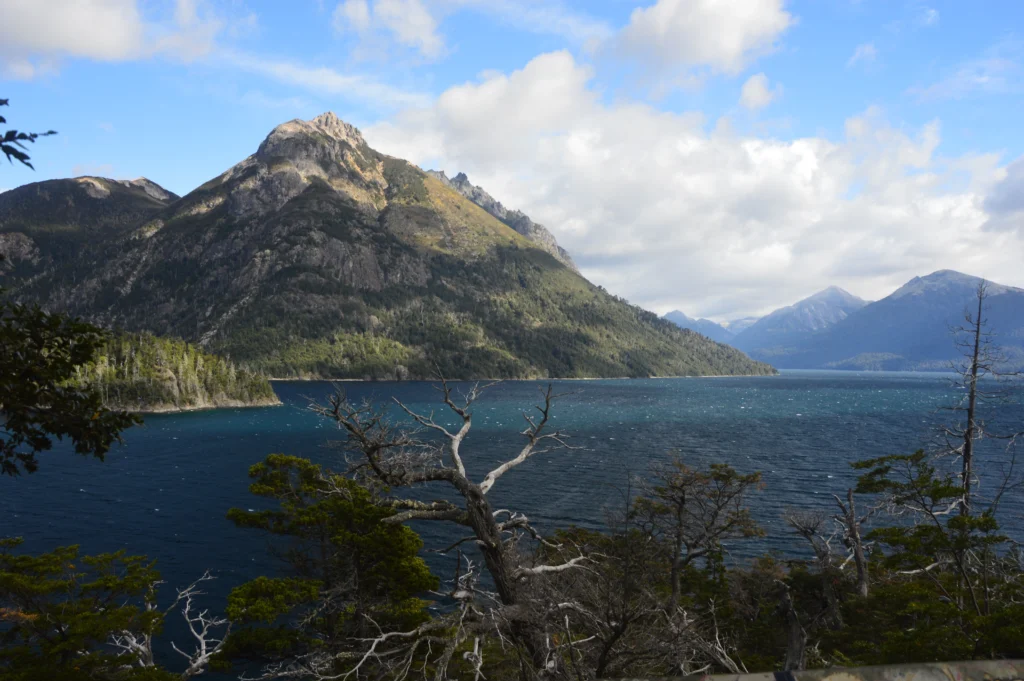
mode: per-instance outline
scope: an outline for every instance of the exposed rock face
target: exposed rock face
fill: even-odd
[[[557,244],[555,237],[543,226],[534,222],[526,215],[518,210],[510,210],[480,187],[470,183],[466,174],[460,172],[453,178],[448,178],[444,171],[427,170],[427,173],[456,190],[495,217],[511,227],[516,231],[536,243],[574,271],[578,270],[569,253]]]
[[[436,364],[451,378],[494,377],[676,375],[772,372],[771,368],[613,298],[552,257],[543,243],[527,238],[446,183],[404,161],[378,153],[367,145],[358,130],[329,113],[309,121],[293,120],[276,127],[252,155],[190,193],[77,250],[62,266],[20,282],[14,293],[110,326],[191,340],[244,366],[281,377],[430,378]],[[105,201],[116,201],[122,185],[114,183]],[[155,202],[144,186],[132,185],[133,191]]]

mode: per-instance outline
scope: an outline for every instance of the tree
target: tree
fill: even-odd
[[[58,314],[49,314],[38,307],[0,300],[0,447],[0,473],[13,476],[19,473],[19,465],[30,474],[38,468],[37,454],[52,448],[54,439],[71,439],[76,452],[101,459],[126,428],[142,421],[136,415],[104,408],[99,393],[90,388],[76,386],[72,380],[78,367],[90,362],[107,338],[103,331],[82,321]]]
[[[408,526],[384,522],[396,511],[377,503],[372,490],[299,457],[274,454],[250,468],[251,492],[278,503],[275,509],[259,511],[231,509],[227,517],[240,527],[262,530],[281,538],[285,544],[276,549],[291,574],[281,578],[260,577],[232,590],[226,615],[242,627],[232,634],[221,656],[221,666],[232,660],[257,660],[269,664],[267,676],[285,676],[305,673],[330,675],[353,669],[365,651],[362,641],[379,635],[416,629],[430,619],[420,594],[438,588],[438,581],[417,554],[423,543]]]
[[[671,566],[671,595],[667,605],[669,612],[678,606],[682,571],[694,561],[721,551],[721,542],[733,538],[762,536],[763,532],[752,519],[745,503],[745,497],[761,485],[760,473],[742,475],[726,464],[712,464],[708,471],[695,470],[685,465],[679,457],[653,471],[654,484],[647,491],[648,496],[637,499],[634,511],[638,519],[653,536],[663,540],[669,554],[668,559]]]
[[[985,406],[1005,402],[1012,397],[1012,388],[999,380],[1019,375],[1017,373],[1004,371],[1007,359],[994,342],[994,334],[989,328],[985,308],[989,292],[989,284],[983,279],[976,288],[976,307],[964,311],[965,324],[953,329],[957,346],[963,354],[963,360],[951,366],[958,376],[956,386],[964,391],[963,397],[947,410],[962,416],[961,420],[941,428],[946,441],[946,451],[959,457],[961,462],[960,477],[962,492],[958,508],[962,515],[970,515],[975,483],[976,442],[988,438],[1012,441],[1022,433],[999,434],[988,430],[985,421],[979,414],[979,409]]]
[[[0,543],[0,676],[11,681],[41,681],[51,679],[81,680],[98,678],[131,667],[135,656],[107,645],[109,634],[120,631],[143,633],[159,626],[160,614],[144,608],[142,602],[159,577],[152,564],[143,557],[126,555],[123,551],[95,556],[81,556],[77,546],[63,547],[37,556],[14,553],[22,539],[2,539]]]
[[[487,495],[501,477],[539,453],[568,446],[560,432],[548,430],[552,407],[558,396],[549,385],[535,414],[524,413],[523,448],[475,482],[467,474],[461,447],[472,427],[472,406],[483,390],[476,384],[457,402],[451,387],[442,377],[438,389],[459,427],[451,430],[428,415],[416,413],[398,401],[397,405],[422,428],[439,434],[441,443],[425,441],[389,417],[386,411],[369,403],[353,405],[341,393],[332,397],[327,405],[311,404],[313,411],[334,421],[347,435],[347,449],[355,456],[354,472],[390,489],[399,490],[430,483],[443,485],[455,497],[428,502],[407,498],[391,498],[384,502],[396,512],[382,522],[395,524],[413,521],[447,522],[464,529],[469,535],[458,543],[471,542],[478,548],[494,592],[476,588],[474,572],[457,573],[453,593],[461,607],[450,615],[406,634],[411,640],[448,630],[448,643],[434,664],[440,679],[460,641],[470,638],[479,643],[483,630],[497,632],[524,652],[523,665],[530,675],[553,672],[561,663],[561,654],[551,647],[552,628],[561,618],[555,618],[549,604],[533,599],[535,580],[580,566],[587,558],[580,553],[557,564],[536,563],[531,559],[538,554],[521,550],[520,545],[540,536],[522,513],[492,507]]]
[[[14,159],[34,170],[34,168],[29,161],[30,158],[26,152],[27,148],[24,143],[34,143],[38,138],[57,134],[56,131],[50,130],[44,133],[26,133],[13,129],[9,129],[0,138],[0,149],[12,164]],[[0,107],[9,105],[9,99],[0,99]],[[0,124],[7,124],[6,117],[0,116]]]

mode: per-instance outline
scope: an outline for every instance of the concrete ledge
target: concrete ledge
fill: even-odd
[[[1001,660],[995,661],[952,662],[892,665],[852,668],[833,668],[791,672],[763,673],[736,675],[731,674],[635,679],[621,679],[620,681],[856,681],[1024,681],[1024,660]]]

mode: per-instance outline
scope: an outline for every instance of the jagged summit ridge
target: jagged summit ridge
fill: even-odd
[[[345,142],[354,147],[365,146],[366,142],[358,128],[344,121],[332,112],[328,111],[309,120],[296,119],[280,124],[268,135],[267,140],[290,137],[299,134],[319,133],[335,140]]]
[[[555,238],[547,228],[535,222],[521,211],[507,208],[482,188],[471,183],[466,173],[460,172],[450,179],[443,170],[426,170],[427,173],[458,192],[516,231],[542,247],[565,265],[578,272],[578,269],[567,251],[558,244]]]

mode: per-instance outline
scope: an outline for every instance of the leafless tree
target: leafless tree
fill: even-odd
[[[836,576],[839,571],[836,564],[837,556],[832,544],[839,530],[832,526],[831,519],[826,512],[809,510],[788,510],[783,518],[797,533],[806,540],[812,549],[820,578],[824,605],[821,616],[826,626],[836,629],[842,626],[842,617],[840,609],[839,596],[836,589]]]
[[[180,675],[183,681],[202,674],[206,671],[210,661],[224,646],[231,629],[231,623],[228,619],[212,616],[207,609],[197,610],[194,604],[196,598],[205,595],[199,585],[215,578],[207,571],[202,577],[183,589],[179,589],[176,598],[164,611],[165,616],[181,606],[181,613],[194,640],[192,651],[181,650],[175,642],[171,643],[173,650],[186,659],[187,665]],[[145,668],[155,667],[153,640],[157,624],[143,632],[124,631],[110,636],[109,644],[134,658],[136,667]],[[158,610],[156,594],[158,582],[150,586],[145,605],[146,610],[150,612]]]
[[[523,513],[493,507],[487,494],[504,475],[538,454],[569,447],[564,435],[550,428],[552,406],[558,396],[549,384],[533,414],[524,412],[523,447],[477,481],[469,478],[464,461],[463,445],[472,427],[472,407],[486,386],[473,385],[463,396],[457,397],[451,385],[441,377],[439,388],[444,405],[457,417],[458,429],[449,429],[430,414],[418,413],[396,399],[396,404],[421,428],[413,430],[391,418],[385,409],[370,403],[353,404],[339,391],[325,404],[312,403],[311,410],[335,422],[346,434],[346,451],[351,455],[352,473],[395,490],[436,483],[455,493],[456,501],[441,499],[427,503],[397,496],[386,501],[397,512],[385,522],[431,521],[446,522],[464,528],[469,535],[457,543],[469,542],[478,549],[493,586],[493,607],[477,607],[498,630],[499,634],[525,650],[533,674],[550,675],[562,658],[552,650],[549,611],[530,599],[534,581],[584,565],[586,557],[580,553],[553,564],[534,562],[535,552],[521,549],[522,542],[544,541]],[[408,635],[413,641],[429,634],[427,630],[388,635],[392,641]],[[438,433],[441,445],[420,438],[422,431]],[[465,596],[478,601],[479,591],[465,591]]]
[[[854,561],[857,577],[857,591],[860,596],[866,598],[869,594],[869,586],[870,580],[862,529],[877,509],[876,507],[869,508],[862,516],[858,516],[853,488],[848,488],[845,503],[837,494],[833,496],[840,510],[839,514],[834,517],[842,529],[842,540],[849,553],[850,558]]]
[[[957,375],[956,386],[964,391],[962,399],[946,409],[958,415],[959,421],[941,427],[945,443],[945,452],[959,457],[961,464],[960,479],[964,493],[957,509],[961,515],[970,515],[975,483],[976,443],[983,439],[999,439],[1012,442],[1023,433],[997,433],[989,430],[979,411],[982,407],[1006,402],[1013,399],[1013,385],[1001,379],[1016,377],[1018,373],[1007,370],[1007,357],[994,341],[995,335],[990,328],[986,313],[986,304],[989,294],[989,284],[983,280],[977,286],[973,308],[965,310],[963,324],[952,329],[957,347],[963,355],[963,359],[950,365]]]
[[[741,674],[746,670],[736,656],[734,644],[719,627],[716,603],[679,602],[669,611],[664,594],[670,569],[669,554],[664,539],[653,534],[648,527],[638,526],[630,492],[623,493],[624,503],[622,512],[609,514],[605,532],[577,528],[560,533],[563,544],[582,547],[589,559],[584,569],[564,572],[544,584],[546,600],[555,604],[563,614],[568,663],[564,675],[577,681],[592,678],[615,678],[675,674],[690,675],[721,669]],[[565,550],[544,546],[540,549],[546,554],[558,554]]]

